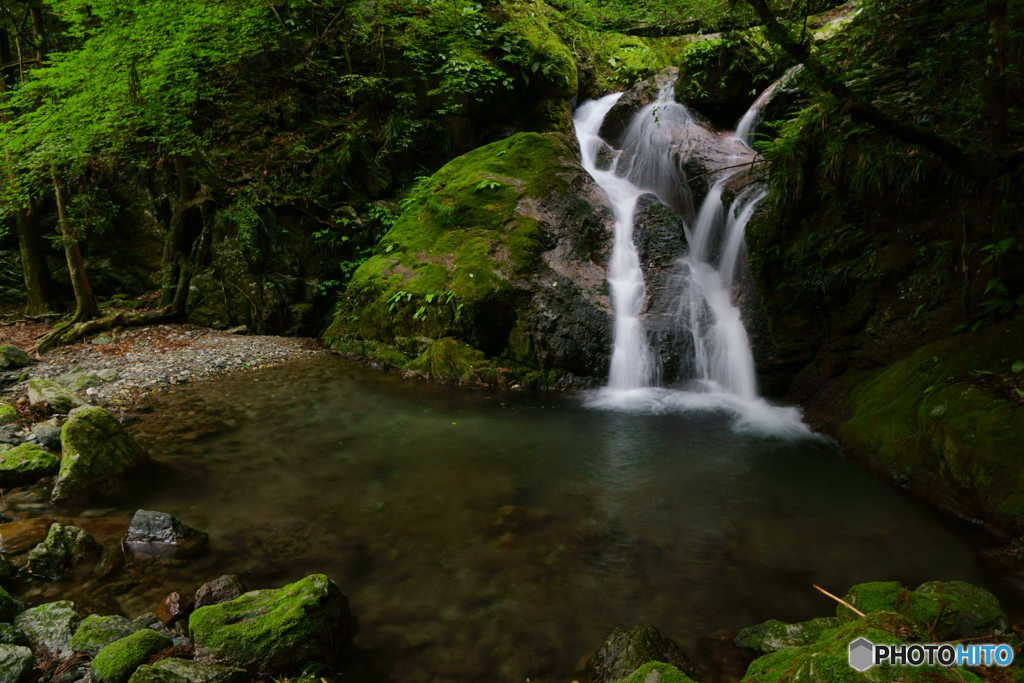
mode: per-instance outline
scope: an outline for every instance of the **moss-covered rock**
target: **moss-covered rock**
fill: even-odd
[[[84,652],[94,656],[109,644],[133,634],[140,629],[125,617],[118,615],[103,616],[99,615],[89,615],[80,624],[71,639],[70,646],[75,652]]]
[[[17,683],[26,679],[27,674],[32,670],[35,661],[31,650],[27,647],[16,645],[0,644],[0,683]]]
[[[79,527],[54,523],[50,527],[45,540],[29,551],[26,568],[29,573],[35,576],[52,580],[59,580],[69,571],[84,561],[98,559],[102,552],[102,548],[92,536]]]
[[[59,601],[43,604],[21,612],[14,620],[14,625],[26,635],[33,651],[38,654],[45,653],[54,658],[63,659],[71,655],[73,651],[70,645],[70,641],[80,622],[80,618],[76,611],[74,603],[70,601]]]
[[[883,611],[900,613],[937,640],[952,640],[1006,632],[1008,620],[997,598],[985,589],[963,581],[935,581],[924,583],[912,592],[898,582],[887,581],[858,584],[852,587],[844,599],[862,611],[868,613]],[[839,604],[836,615],[843,621],[854,621],[860,617]]]
[[[838,682],[883,681],[980,681],[981,679],[965,669],[875,667],[863,673],[857,672],[848,665],[848,645],[853,640],[862,636],[875,643],[887,644],[903,642],[924,635],[914,624],[901,615],[891,612],[874,612],[866,618],[845,622],[840,626],[822,631],[814,641],[801,647],[779,650],[759,658],[750,665],[743,680],[760,683],[791,682],[805,681],[809,683],[820,681]]]
[[[176,658],[163,659],[152,665],[145,665],[138,668],[129,680],[129,683],[241,683],[249,679],[244,669],[224,666]]]
[[[72,391],[52,380],[39,378],[28,380],[28,396],[30,404],[34,406],[45,404],[49,406],[51,410],[61,413],[67,413],[76,407],[84,405],[84,401]]]
[[[0,623],[0,644],[11,645],[28,645],[28,640],[24,633],[20,631],[17,627],[10,623]]]
[[[8,344],[0,345],[0,371],[7,370],[14,370],[26,366],[31,362],[29,356],[21,349],[13,345]]]
[[[799,647],[813,642],[826,630],[837,627],[840,623],[837,618],[821,617],[798,623],[785,623],[774,619],[740,630],[735,639],[736,646],[753,649],[765,654],[784,649]]]
[[[403,349],[405,339],[452,339],[506,365],[514,363],[537,370],[562,369],[585,375],[603,373],[608,351],[607,296],[602,290],[605,274],[599,251],[606,247],[603,217],[578,194],[594,186],[577,163],[572,141],[560,134],[520,133],[472,151],[452,161],[414,189],[396,223],[382,239],[376,253],[355,272],[324,339],[333,348],[350,351],[369,339],[381,360],[405,365],[424,351]],[[563,324],[561,334],[548,333],[554,320]],[[429,365],[436,354],[432,352],[418,362]],[[381,344],[400,351],[380,353]],[[601,244],[593,250],[586,242],[597,241]]]
[[[622,683],[695,683],[692,679],[673,666],[662,662],[652,661],[644,664],[627,677],[622,679]]]
[[[91,662],[91,670],[97,683],[125,683],[139,666],[143,664],[154,654],[173,645],[171,639],[161,633],[148,629],[143,629],[113,642],[100,650]]]
[[[349,610],[348,601],[335,584],[324,574],[315,574],[278,589],[250,591],[235,599],[197,609],[189,618],[189,628],[196,645],[207,650],[215,661],[245,668],[252,672],[270,673],[301,668],[308,662],[335,663],[343,653],[356,631],[356,621]]]
[[[94,498],[113,498],[123,492],[127,478],[148,464],[148,457],[131,436],[123,429],[114,416],[103,408],[89,407],[73,412],[62,428],[62,458],[60,470],[52,494],[52,501],[57,502],[85,501]]]
[[[5,488],[18,486],[34,482],[44,476],[55,473],[59,469],[60,459],[35,444],[24,443],[11,449],[0,450],[0,487]]]
[[[678,644],[662,635],[657,629],[648,625],[642,625],[629,628],[615,628],[599,649],[587,662],[587,671],[592,683],[615,683],[631,675],[639,668],[648,662],[664,662],[672,667],[692,672],[694,668],[687,658]]]
[[[18,413],[14,406],[4,402],[0,401],[0,426],[17,422],[18,418]]]
[[[22,604],[1,586],[0,588],[0,621],[11,621],[22,609]]]

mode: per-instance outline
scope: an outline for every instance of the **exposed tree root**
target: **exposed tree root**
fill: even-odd
[[[170,321],[176,316],[171,306],[151,311],[122,311],[111,315],[84,321],[77,321],[73,320],[59,325],[41,338],[36,347],[36,352],[42,354],[58,346],[73,343],[85,337],[117,327],[138,327]]]

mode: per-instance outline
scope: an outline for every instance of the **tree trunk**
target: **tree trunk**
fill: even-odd
[[[28,316],[38,316],[59,311],[60,307],[56,294],[56,289],[48,266],[45,259],[46,244],[40,232],[34,206],[17,211],[16,220],[20,256],[26,293],[26,305],[23,313]]]
[[[99,308],[89,280],[79,242],[72,230],[67,219],[63,189],[54,172],[52,178],[56,201],[59,228],[62,236],[69,274],[75,297],[75,310],[71,323],[78,323],[94,318],[99,314]]]
[[[172,202],[172,209],[167,233],[165,237],[161,263],[162,276],[160,306],[175,306],[176,312],[183,313],[183,298],[178,291],[184,286],[187,287],[187,278],[183,272],[187,267],[186,223],[185,218],[188,205],[188,186],[184,160],[176,156],[173,161],[175,171],[176,195]],[[182,304],[182,309],[178,310],[178,304]]]

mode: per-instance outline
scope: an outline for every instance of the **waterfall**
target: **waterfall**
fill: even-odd
[[[663,86],[656,100],[639,110],[632,118],[617,150],[599,135],[602,124],[623,93],[616,93],[580,105],[573,118],[583,166],[603,191],[614,217],[613,243],[607,272],[613,316],[613,346],[607,386],[587,402],[593,407],[636,412],[662,412],[686,410],[724,410],[735,414],[738,427],[791,436],[808,434],[797,409],[771,405],[759,398],[753,352],[736,298],[744,245],[745,228],[766,192],[759,184],[748,184],[728,202],[731,182],[738,180],[743,160],[751,161],[749,146],[740,142],[753,136],[759,114],[779,84],[772,84],[744,116],[735,135],[718,136],[702,126],[685,106],[674,101],[672,85]],[[689,382],[676,389],[657,387],[659,359],[649,343],[644,318],[647,296],[643,272],[633,234],[637,202],[642,195],[652,193],[683,218],[690,214],[690,189],[680,166],[693,148],[710,141],[713,181],[691,227],[686,227],[689,248],[677,259],[678,289],[673,320],[679,335],[688,338],[692,356],[688,360]]]

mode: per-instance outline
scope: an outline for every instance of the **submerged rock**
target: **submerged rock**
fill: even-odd
[[[89,615],[81,622],[70,641],[71,648],[77,652],[84,652],[94,656],[109,644],[126,637],[141,629],[131,621],[120,615],[103,616],[97,615]]]
[[[35,444],[24,443],[11,449],[0,450],[0,488],[10,488],[31,483],[58,470],[60,462],[58,458]]]
[[[75,609],[74,603],[70,601],[59,601],[44,604],[24,611],[15,618],[14,625],[25,634],[34,652],[38,655],[45,654],[56,659],[65,659],[73,653],[70,642],[80,622],[80,618]]]
[[[114,416],[103,408],[89,407],[72,412],[62,429],[62,458],[60,470],[52,494],[53,502],[74,502],[87,500],[91,498],[108,498],[115,497],[124,491],[126,478],[148,464],[148,457],[131,436],[123,429]]]
[[[27,366],[31,361],[26,352],[12,344],[0,345],[0,371],[17,369]]]
[[[73,392],[52,380],[37,378],[28,381],[28,393],[29,403],[34,407],[40,406],[44,404],[48,405],[51,410],[60,413],[67,413],[76,407],[84,405],[84,401]]]
[[[114,642],[101,649],[91,662],[91,671],[97,683],[125,683],[139,666],[145,664],[152,655],[171,646],[173,642],[167,637],[150,629],[143,629]]]
[[[333,581],[323,574],[315,574],[278,589],[251,591],[233,600],[197,609],[189,618],[189,628],[197,647],[206,651],[212,660],[245,668],[251,672],[273,673],[291,669],[312,661],[328,664],[337,662],[356,632],[357,624],[349,609],[348,601]]]
[[[32,518],[0,524],[0,553],[9,554],[16,554],[32,548],[44,540],[48,533],[52,520],[44,518]]]
[[[31,650],[27,647],[17,645],[1,644],[0,649],[0,683],[17,683],[25,678],[34,666],[35,661]]]
[[[69,571],[84,561],[98,559],[102,553],[102,548],[91,535],[78,527],[53,522],[44,541],[32,549],[28,555],[26,569],[32,575],[52,580],[59,580]]]
[[[201,585],[195,594],[195,609],[219,603],[239,597],[245,592],[244,586],[237,575],[224,575]]]
[[[208,542],[208,534],[187,526],[169,514],[157,511],[137,510],[132,519],[125,540],[125,546],[133,555],[166,558],[184,558],[198,555],[206,549]]]
[[[765,654],[784,649],[799,647],[813,642],[826,630],[839,626],[840,622],[839,618],[821,617],[798,623],[785,623],[774,619],[740,630],[734,641],[737,646],[753,649]]]
[[[224,666],[176,658],[166,658],[152,665],[145,665],[138,668],[128,683],[241,683],[249,679],[244,669]]]
[[[662,635],[657,629],[648,625],[642,625],[629,628],[617,628],[611,633],[597,652],[588,660],[587,669],[592,683],[615,683],[628,676],[644,664],[653,661],[666,663],[686,672],[691,672],[695,670],[680,647],[676,643]]]

